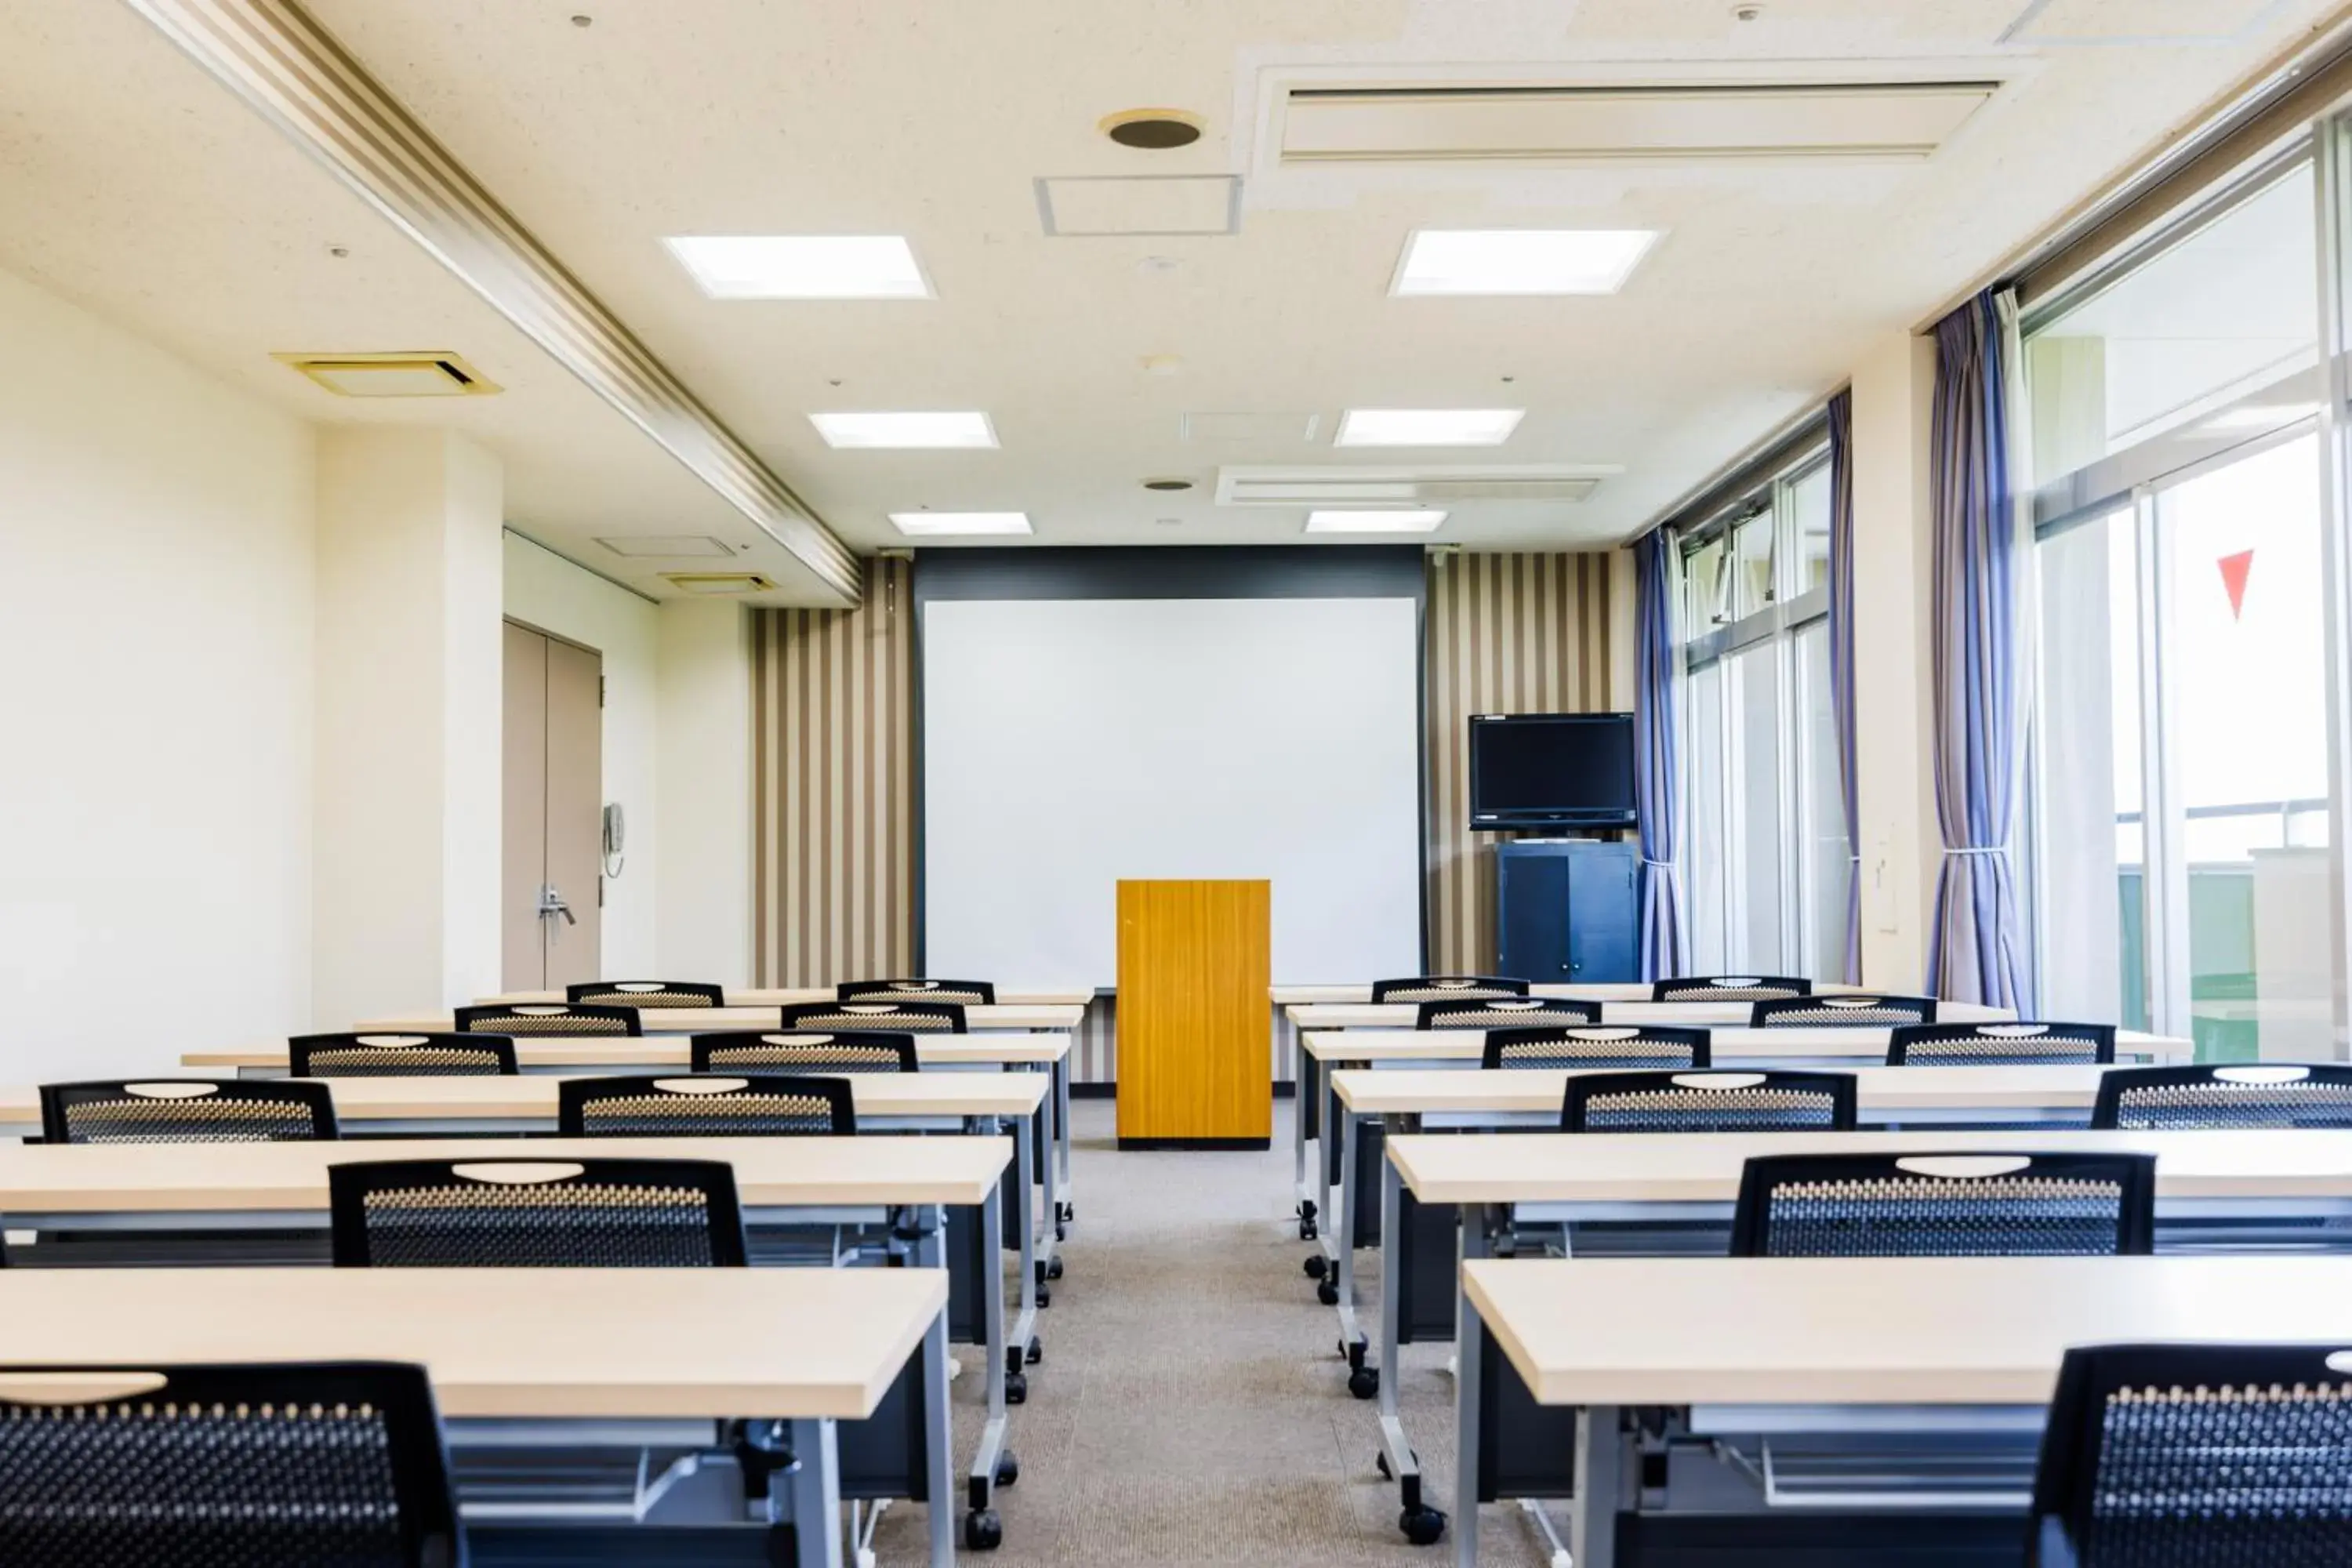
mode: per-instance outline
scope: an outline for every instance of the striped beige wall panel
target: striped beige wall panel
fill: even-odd
[[[864,602],[852,610],[761,610],[753,615],[755,818],[755,984],[764,986],[828,985],[841,977],[906,973],[913,970],[914,849],[913,613],[910,562],[864,560]]]
[[[1429,565],[1425,655],[1429,819],[1427,823],[1431,968],[1435,972],[1486,973],[1495,962],[1494,872],[1488,835],[1468,830],[1466,722],[1473,713],[1606,710],[1611,703],[1610,556],[1593,553],[1460,553],[1432,556]]]

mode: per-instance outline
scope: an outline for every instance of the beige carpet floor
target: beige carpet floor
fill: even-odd
[[[1029,1370],[1029,1402],[1013,1412],[1011,1440],[1023,1471],[1017,1486],[999,1492],[1004,1542],[992,1559],[1005,1567],[1183,1564],[1213,1568],[1386,1564],[1439,1568],[1452,1561],[1452,1533],[1436,1548],[1412,1548],[1397,1530],[1397,1489],[1377,1476],[1374,1405],[1348,1395],[1332,1310],[1317,1304],[1292,1214],[1289,1105],[1277,1102],[1274,1149],[1257,1152],[1119,1152],[1114,1146],[1112,1105],[1099,1100],[1076,1104],[1074,1183],[1079,1216],[1065,1247],[1066,1273],[1041,1317],[1044,1362]],[[1452,1511],[1453,1382],[1444,1371],[1447,1345],[1407,1347],[1401,1392],[1407,1426],[1429,1469],[1431,1500]],[[1545,1563],[1538,1535],[1507,1503],[1482,1510],[1482,1561],[1506,1568]],[[875,1544],[882,1564],[920,1563],[924,1549],[922,1510],[901,1505],[887,1513]],[[975,1441],[982,1396],[970,1370],[954,1385],[960,1456]],[[1377,1254],[1363,1254],[1365,1296],[1376,1290]]]

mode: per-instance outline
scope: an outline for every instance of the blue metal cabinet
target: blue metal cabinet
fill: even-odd
[[[1638,980],[1639,862],[1633,843],[1590,840],[1517,840],[1496,843],[1497,974],[1540,983],[1611,983]]]

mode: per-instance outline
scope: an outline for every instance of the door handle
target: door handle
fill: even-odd
[[[536,913],[542,919],[560,914],[567,923],[576,926],[578,921],[558,889],[551,884],[542,884]]]

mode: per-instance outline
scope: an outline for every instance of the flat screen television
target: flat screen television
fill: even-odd
[[[1637,822],[1634,788],[1633,715],[1626,713],[1474,715],[1469,721],[1469,786],[1472,828],[1493,830],[1557,827],[1633,827]]]

